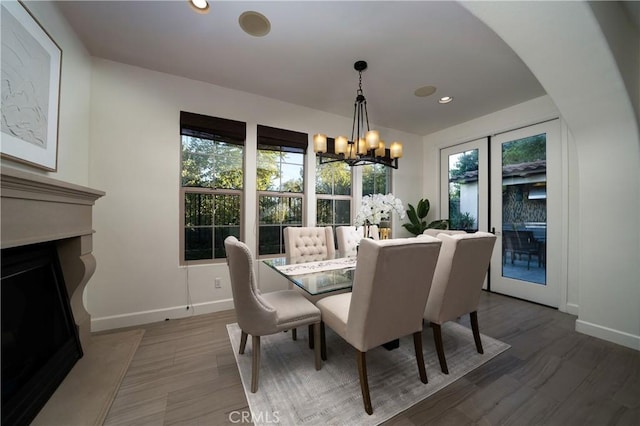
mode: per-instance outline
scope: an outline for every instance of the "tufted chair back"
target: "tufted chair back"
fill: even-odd
[[[284,238],[285,250],[287,257],[294,259],[298,262],[303,261],[315,261],[328,259],[335,257],[335,245],[332,226],[324,227],[288,227],[284,228]]]

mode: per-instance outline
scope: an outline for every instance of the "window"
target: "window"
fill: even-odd
[[[244,144],[246,132],[246,123],[185,112],[181,112],[181,230],[181,263],[206,263],[225,258],[224,239],[231,234],[240,239],[242,234],[241,220],[244,171]]]
[[[351,225],[351,205],[352,195],[351,191],[352,179],[351,167],[346,163],[341,161],[337,162],[320,164],[320,160],[318,156],[316,159],[316,201],[317,205],[316,222],[318,226],[332,226],[335,232],[335,226]]]
[[[278,255],[284,253],[283,229],[288,226],[303,226],[304,196],[304,162],[308,138],[308,134],[258,125],[257,130],[257,140],[258,144],[257,157],[258,245],[258,255]]]
[[[386,194],[391,192],[391,168],[381,164],[368,164],[362,166],[362,196],[379,193],[380,194]]]

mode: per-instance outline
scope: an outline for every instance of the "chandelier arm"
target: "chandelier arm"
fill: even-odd
[[[355,136],[356,123],[358,115],[357,112],[358,107],[358,103],[357,100],[354,104],[354,110],[352,126],[351,140],[347,142],[349,144],[353,143],[355,141],[354,134]]]
[[[364,104],[364,108],[365,116],[367,127],[367,131],[371,130],[370,129],[368,115],[367,105],[367,101],[365,99]]]

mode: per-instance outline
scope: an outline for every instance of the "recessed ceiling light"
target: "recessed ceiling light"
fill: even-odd
[[[188,0],[193,9],[199,13],[208,13],[210,8],[210,6],[207,0]]]
[[[441,104],[445,104],[450,103],[453,99],[453,97],[449,96],[445,96],[443,97],[442,97],[437,101]]]
[[[257,12],[253,11],[248,11],[241,14],[239,18],[239,24],[242,29],[248,34],[257,37],[261,37],[267,35],[270,31],[271,26],[269,20],[263,15]]]
[[[414,91],[414,95],[418,97],[426,97],[431,95],[436,92],[436,87],[434,86],[424,86],[419,88]]]

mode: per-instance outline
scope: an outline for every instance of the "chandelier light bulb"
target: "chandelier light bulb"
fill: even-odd
[[[392,159],[401,158],[403,154],[403,148],[401,143],[397,142],[392,142],[390,146],[390,154]]]
[[[327,151],[327,137],[325,134],[319,133],[313,136],[314,152],[317,153],[326,153]]]
[[[369,130],[366,134],[366,141],[368,150],[376,149],[378,146],[379,140],[380,140],[379,136],[379,132],[376,130]]]
[[[346,137],[344,136],[340,136],[335,139],[335,153],[338,154],[346,154],[347,152],[348,141]]]
[[[386,152],[385,147],[385,142],[382,140],[380,140],[376,149],[375,150],[375,156],[378,157],[384,157]]]
[[[358,151],[357,151],[359,155],[363,155],[367,154],[368,149],[367,148],[367,144],[365,138],[359,138],[358,141]]]

